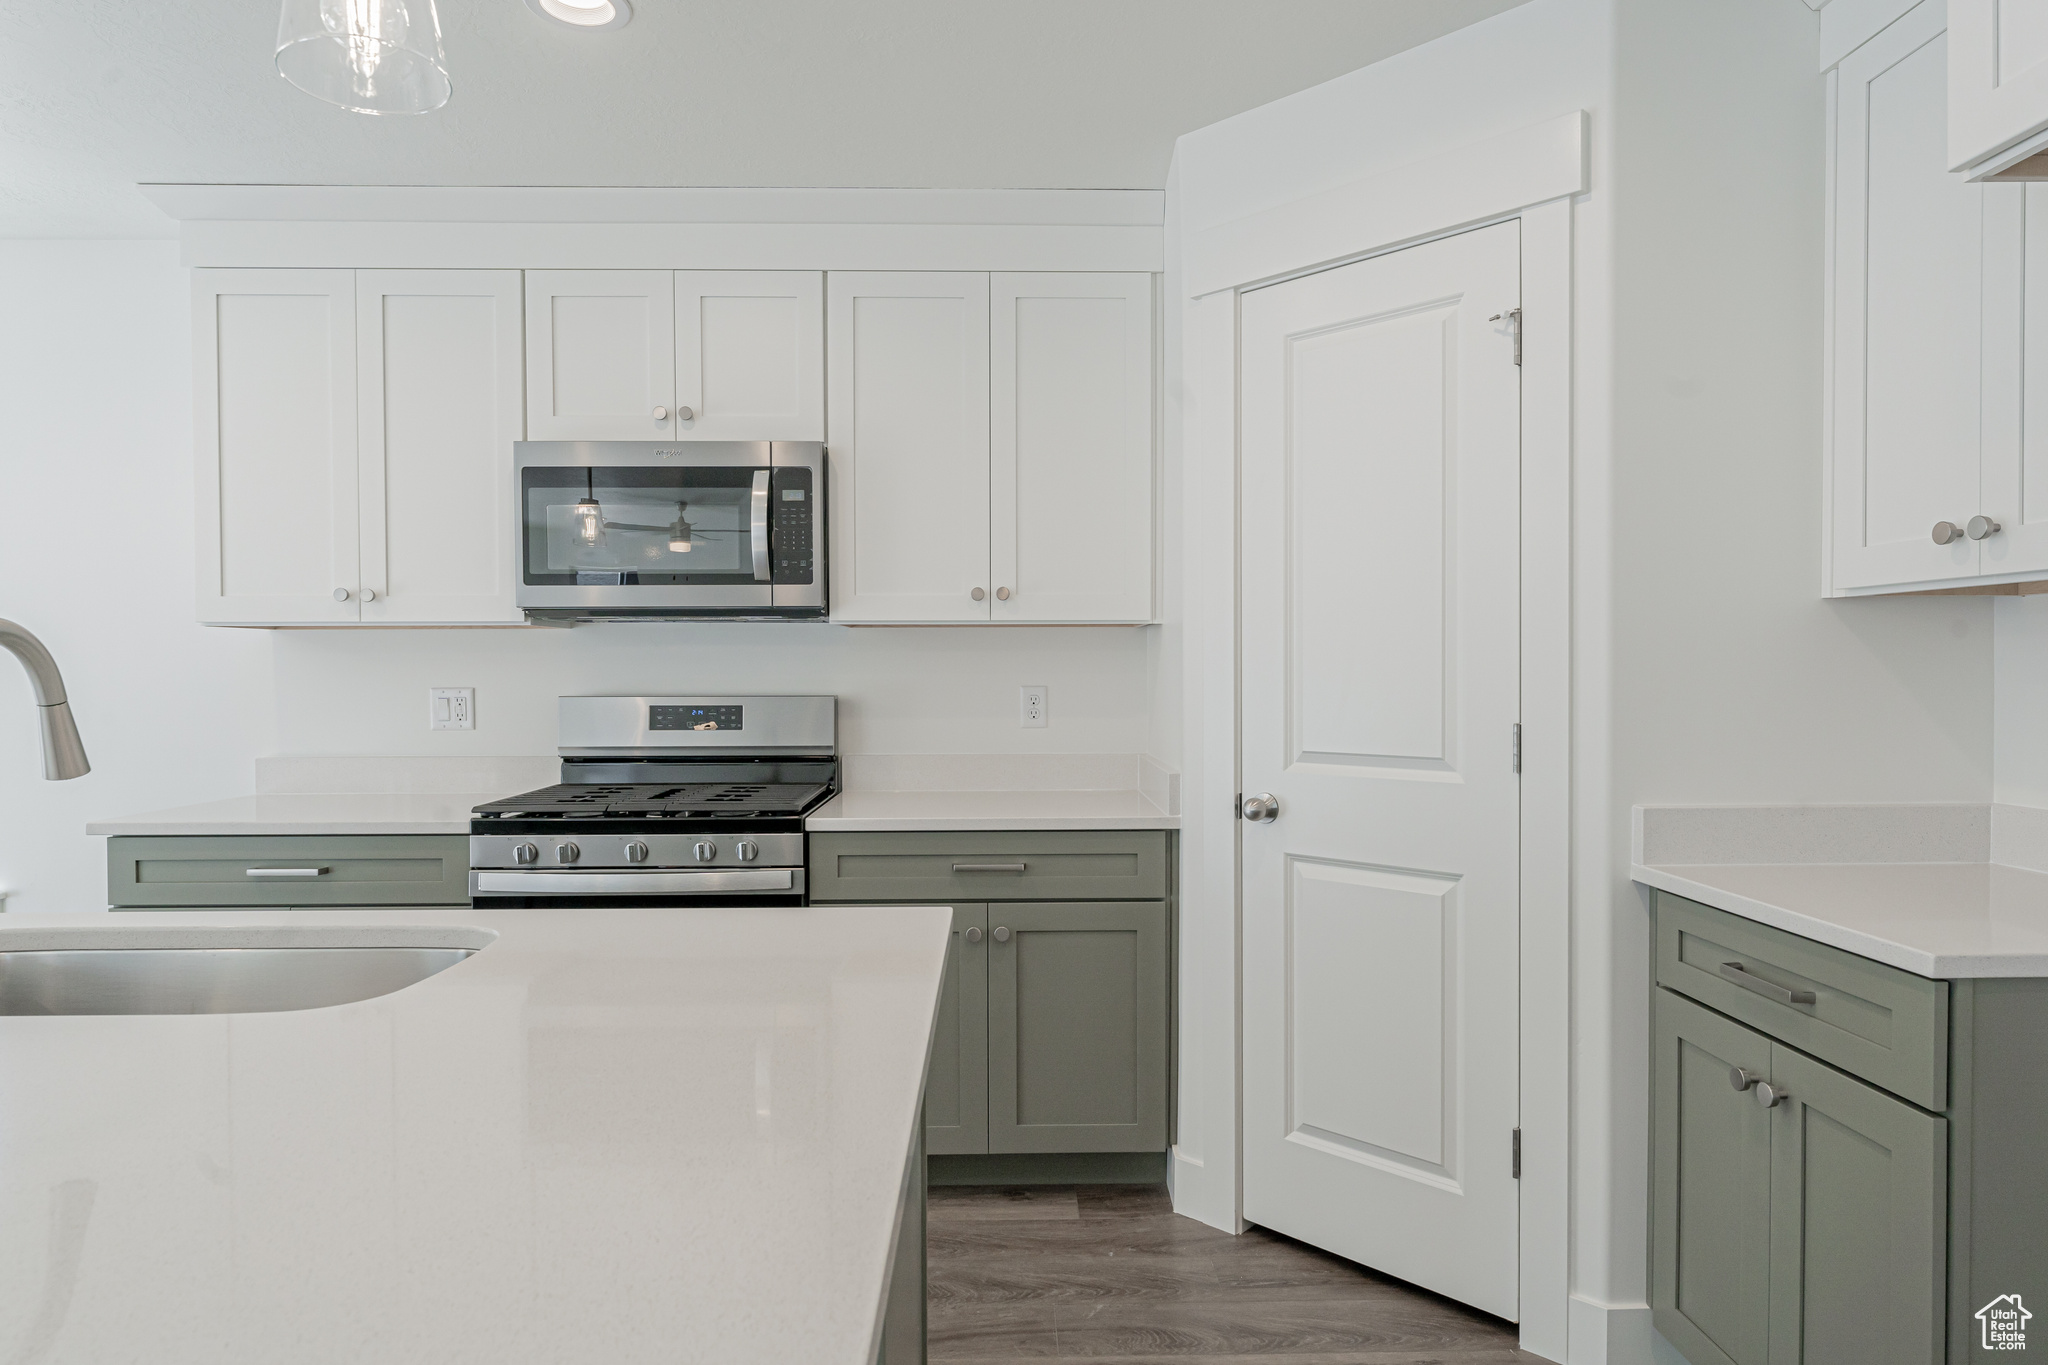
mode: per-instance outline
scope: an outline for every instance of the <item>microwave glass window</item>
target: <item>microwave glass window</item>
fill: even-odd
[[[622,581],[652,584],[753,582],[750,507],[753,470],[741,467],[689,469],[547,467],[522,470],[524,569],[528,584],[616,583]]]

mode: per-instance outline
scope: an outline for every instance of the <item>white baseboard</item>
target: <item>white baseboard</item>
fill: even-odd
[[[1689,1365],[1684,1358],[1653,1328],[1649,1305],[1641,1303],[1606,1304],[1574,1293],[1569,1299],[1567,1331],[1569,1365]]]

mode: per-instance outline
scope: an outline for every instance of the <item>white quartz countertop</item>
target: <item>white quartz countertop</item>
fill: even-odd
[[[472,808],[514,793],[500,791],[466,794],[372,793],[285,793],[249,795],[88,823],[86,833],[93,835],[185,835],[468,834]]]
[[[994,790],[851,790],[842,792],[806,818],[806,828],[813,832],[892,831],[977,831],[1178,829],[1180,822],[1135,790]]]
[[[0,917],[0,950],[173,945],[486,946],[441,974],[381,998],[314,1010],[236,1015],[0,1016],[0,1319],[13,1356],[47,1365],[416,1362],[756,1362],[860,1365],[875,1349],[951,920],[944,907],[685,909],[193,913]]]

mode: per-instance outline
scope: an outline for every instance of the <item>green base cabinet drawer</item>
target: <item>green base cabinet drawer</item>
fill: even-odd
[[[468,904],[468,840],[464,835],[341,835],[337,836],[139,836],[110,838],[108,893],[110,906],[146,908],[227,907],[305,908]]]
[[[1164,831],[1051,831],[976,833],[822,833],[809,836],[809,891],[812,901],[881,901],[951,903],[963,900],[1157,900],[1167,895],[1167,837]]]

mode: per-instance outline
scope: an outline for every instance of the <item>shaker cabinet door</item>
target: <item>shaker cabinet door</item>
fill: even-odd
[[[1770,1082],[1785,1093],[1771,1111],[1775,1128],[1771,1138],[1770,1365],[1941,1365],[1944,1355],[1947,1122],[1834,1070],[1782,1044],[1771,1044]]]
[[[526,272],[527,435],[532,440],[662,440],[676,437],[675,278],[671,271],[567,270]]]
[[[1947,165],[1958,171],[1983,173],[2039,152],[2048,137],[2048,10],[2037,0],[1947,0],[1950,46],[1947,65]]]
[[[924,1107],[926,1150],[937,1155],[988,1152],[988,908],[986,904],[955,904],[953,925],[926,1083]]]
[[[1153,616],[1153,284],[1149,273],[1032,273],[992,275],[991,619],[997,622],[1145,622]]]
[[[478,270],[358,271],[357,371],[361,469],[363,587],[363,622],[477,624],[521,620],[514,603],[512,445],[523,433],[520,272]]]
[[[984,622],[990,620],[990,473],[989,276],[980,273],[834,272],[828,278],[831,618],[843,622],[907,623]]]
[[[994,1152],[1104,1152],[1165,1150],[1167,1127],[1167,973],[1166,910],[1163,902],[1010,902],[989,908],[989,1151]]]
[[[823,273],[814,271],[681,271],[674,275],[677,368],[675,436],[676,440],[821,441],[825,438],[824,324]]]
[[[358,488],[354,271],[344,270],[200,269],[194,271],[195,422],[198,619],[211,624],[331,624],[358,620]]]
[[[1758,1079],[1769,1078],[1772,1044],[1767,1038],[1662,988],[1655,990],[1652,1187],[1652,1305],[1654,1326],[1695,1365],[1769,1365],[1772,1161],[1770,1112],[1757,1103],[1753,1089],[1737,1089],[1731,1077],[1737,1068]]]

